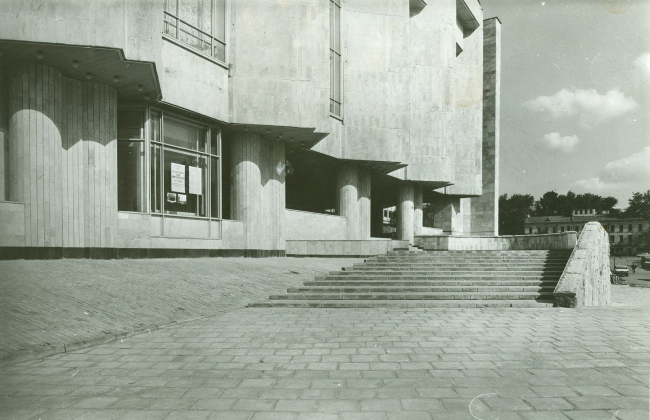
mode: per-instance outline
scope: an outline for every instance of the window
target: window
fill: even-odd
[[[226,13],[225,0],[164,0],[164,22],[163,33],[181,43],[188,46],[202,54],[225,63],[225,43]]]
[[[630,224],[628,226],[628,232],[632,232],[633,228],[633,226],[634,225]]]
[[[123,211],[149,212],[153,213],[206,218],[220,218],[220,134],[217,129],[173,116],[153,109],[118,110],[118,210]],[[149,165],[148,173],[146,166],[147,161]]]
[[[557,229],[558,231],[557,227],[553,227],[553,233],[557,233]]]
[[[575,226],[574,228],[576,229],[574,229],[577,233],[579,230],[579,226]]]
[[[623,235],[619,235],[619,242],[624,242],[624,237]]]
[[[610,230],[611,232],[615,232],[615,225],[610,225]]]
[[[615,242],[615,238],[614,235],[610,235],[610,242],[613,243]]]
[[[623,225],[619,225],[619,232],[623,232]]]
[[[531,234],[533,233],[533,228],[531,227],[528,228],[528,233]]]
[[[118,192],[118,211],[125,211],[140,212],[145,211],[145,184],[144,180],[145,170],[144,126],[143,122],[144,114],[141,108],[130,110],[126,109],[118,111],[117,116],[118,133],[117,152]]]
[[[643,230],[643,226],[644,225],[640,224],[638,226],[638,231],[642,231]]]
[[[341,12],[340,0],[330,0],[330,113],[339,117],[342,115],[341,109],[342,101],[341,94],[342,90],[341,53],[340,24],[341,20],[340,16]]]
[[[565,230],[564,226],[561,226],[560,228],[560,232],[564,232]]]

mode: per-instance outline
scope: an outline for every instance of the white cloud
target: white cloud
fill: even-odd
[[[561,152],[569,152],[573,150],[575,146],[579,141],[578,135],[566,136],[562,136],[557,132],[553,132],[544,135],[542,140],[546,146],[550,149],[554,151]]]
[[[634,63],[635,68],[637,69],[645,75],[650,77],[650,53],[644,53],[635,60]]]
[[[554,118],[574,116],[579,116],[582,124],[588,127],[594,123],[603,121],[618,117],[635,109],[639,105],[631,98],[626,97],[623,93],[617,89],[609,91],[603,95],[600,94],[594,89],[585,90],[581,89],[573,90],[563,89],[552,96],[540,96],[532,100],[525,102],[524,106],[534,111],[543,112],[549,112]]]
[[[646,191],[650,185],[650,145],[641,151],[624,158],[607,163],[596,177],[575,181],[575,189],[581,192],[589,192],[601,195],[611,195],[619,198],[619,207],[626,207],[627,203],[627,198],[631,197],[632,192]]]

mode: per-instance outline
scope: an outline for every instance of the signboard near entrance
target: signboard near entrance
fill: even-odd
[[[185,165],[173,163],[171,163],[171,188],[173,192],[185,193]]]

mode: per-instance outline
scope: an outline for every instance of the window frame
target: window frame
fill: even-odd
[[[343,122],[343,78],[344,80],[343,73],[342,45],[343,45],[341,36],[342,22],[342,13],[341,0],[329,0],[329,8],[338,8],[338,33],[334,37],[332,33],[336,24],[330,20],[330,38],[329,48],[330,54],[330,85],[329,106],[330,116]],[[335,78],[332,73],[335,67],[334,60],[334,56],[338,56],[339,61],[338,72],[338,90],[339,100],[334,99],[332,94],[334,90],[334,86],[331,85],[335,82]],[[338,104],[339,110],[338,114],[332,111],[332,107],[333,103]],[[335,48],[336,46],[332,39],[338,39],[338,52]],[[330,12],[330,18],[332,15]]]
[[[162,38],[202,57],[229,70],[229,50],[228,46],[229,32],[228,17],[230,14],[230,0],[223,0],[224,4],[224,39],[220,41],[217,36],[213,35],[212,30],[209,34],[205,31],[189,23],[179,16],[179,0],[176,0],[176,8],[175,15],[165,9],[163,3],[163,25]],[[201,33],[210,37],[211,56],[198,49],[182,41],[178,38],[179,28],[179,21],[184,24]],[[168,16],[176,22],[176,37],[165,32],[166,16]],[[213,56],[214,52],[214,42],[222,44],[224,51],[224,57],[223,61],[219,58]],[[216,6],[219,0],[211,0],[212,8],[212,17],[211,15],[212,28],[214,28],[216,22],[216,18],[215,14]]]
[[[144,164],[142,168],[145,174],[141,174],[144,184],[142,189],[144,206],[142,211],[128,211],[119,210],[119,212],[145,214],[163,218],[168,217],[195,220],[204,220],[208,222],[210,227],[212,221],[223,222],[222,201],[222,141],[222,127],[209,124],[203,124],[192,119],[176,113],[166,111],[160,108],[145,106],[123,106],[120,110],[138,111],[142,112],[143,132],[144,139],[129,140],[123,139],[117,141],[142,141],[144,149]],[[165,214],[164,174],[165,170],[164,161],[165,150],[178,151],[206,158],[207,181],[204,186],[205,192],[205,216],[181,214]],[[190,149],[164,142],[164,121],[166,117],[201,129],[205,131],[206,141],[204,151]],[[158,187],[161,192],[158,202],[161,212],[153,212],[151,186],[154,179],[151,171],[152,149],[154,145],[159,146],[160,164],[156,174]],[[160,141],[154,140],[151,128],[153,111],[159,115],[158,128],[160,136]],[[216,171],[216,185],[217,203],[216,216],[212,216],[213,212],[212,198],[213,190],[212,180],[213,171]],[[212,238],[210,231],[208,238],[213,239],[221,239],[221,231],[218,238]],[[216,142],[213,154],[212,149],[212,141]],[[216,160],[216,165],[213,165],[213,160]]]

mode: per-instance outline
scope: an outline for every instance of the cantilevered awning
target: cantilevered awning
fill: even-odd
[[[99,47],[27,42],[6,40],[0,40],[0,52],[5,63],[9,63],[13,61],[27,61],[41,63],[56,68],[65,76],[73,79],[94,81],[108,85],[116,89],[118,93],[118,100],[137,101],[160,100],[162,96],[160,85],[154,63],[128,60],[124,57],[122,49]]]

